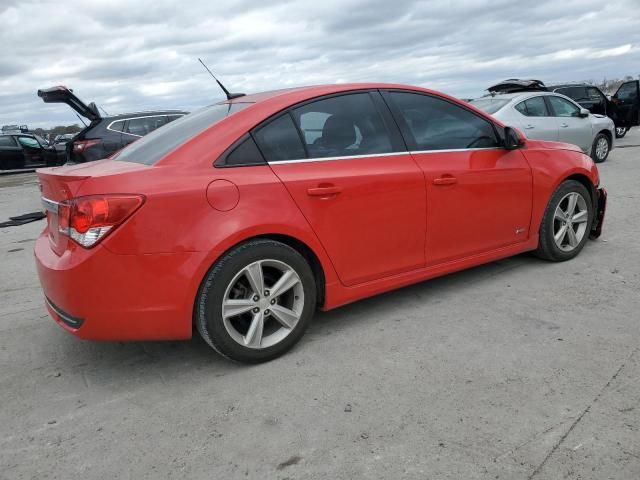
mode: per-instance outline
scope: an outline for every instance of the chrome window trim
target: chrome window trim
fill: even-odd
[[[114,123],[122,121],[122,122],[126,122],[131,120],[147,118],[163,117],[174,116],[184,116],[187,114],[175,112],[177,113],[166,114],[152,115],[139,116],[123,118],[116,120],[112,121],[106,128],[108,130],[117,133],[125,134],[139,138],[142,138],[143,136],[122,131],[115,130],[111,128]]]
[[[60,203],[49,199],[45,197],[41,197],[41,202],[44,209],[53,213],[58,214],[59,208]]]
[[[456,149],[421,150],[385,153],[346,156],[326,157],[303,159],[283,160],[266,162],[270,165],[274,165],[294,163],[306,163],[341,160],[353,160],[377,157],[400,156],[415,154],[445,153],[471,151],[488,150],[503,150],[503,147],[482,147],[480,148]]]

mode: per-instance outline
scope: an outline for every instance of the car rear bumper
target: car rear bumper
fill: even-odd
[[[607,193],[606,189],[602,188],[596,189],[597,197],[596,207],[594,219],[591,230],[590,235],[590,239],[595,239],[601,236],[606,211],[607,201]]]
[[[95,340],[161,340],[190,338],[192,333],[192,310],[198,282],[193,282],[203,260],[203,254],[196,252],[185,252],[165,254],[117,255],[100,245],[90,250],[77,247],[66,250],[60,257],[52,251],[46,231],[37,240],[35,246],[36,265],[49,313],[62,328],[81,338]]]

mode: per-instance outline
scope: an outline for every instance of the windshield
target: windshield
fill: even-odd
[[[510,99],[483,98],[480,98],[471,101],[470,103],[479,109],[489,114],[495,113],[508,103],[509,103]]]
[[[188,140],[223,118],[247,107],[250,103],[215,104],[182,117],[154,131],[129,145],[111,158],[115,160],[152,165]]]

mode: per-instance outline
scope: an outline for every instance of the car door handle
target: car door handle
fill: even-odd
[[[437,178],[433,179],[433,184],[439,186],[451,185],[456,184],[458,180],[455,177],[451,176],[444,176]]]
[[[559,126],[562,128],[568,128],[568,124],[564,123],[563,123]]]
[[[524,128],[528,130],[528,129],[532,129],[536,128],[534,126],[529,124],[530,125],[526,125]]]
[[[342,188],[334,185],[328,186],[320,186],[313,188],[309,188],[306,193],[310,196],[325,197],[333,196],[337,195],[342,192]]]

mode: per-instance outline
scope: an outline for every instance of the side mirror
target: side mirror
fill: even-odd
[[[580,117],[584,118],[589,116],[590,111],[589,110],[585,108],[581,108],[579,113],[579,117]]]
[[[508,126],[504,128],[504,145],[505,149],[510,150],[518,149],[524,145],[524,141],[515,129]]]

